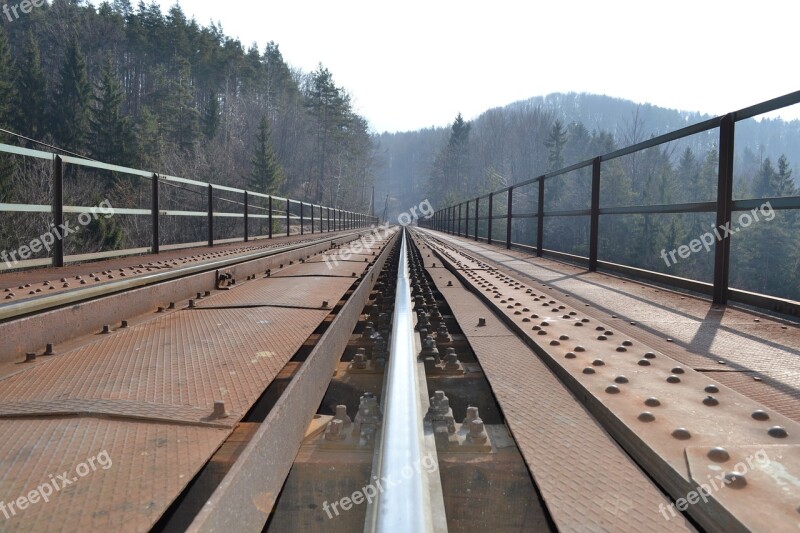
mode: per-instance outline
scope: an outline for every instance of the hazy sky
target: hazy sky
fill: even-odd
[[[447,125],[459,111],[471,119],[487,109],[530,97],[568,91],[599,93],[674,108],[720,114],[800,89],[800,73],[796,61],[800,1],[676,0],[661,2],[646,0],[551,0],[532,2],[501,0],[482,2],[440,0],[391,2],[376,0],[307,1],[229,0],[180,0],[183,10],[203,25],[219,20],[227,35],[238,37],[246,47],[256,41],[261,49],[270,39],[277,42],[288,64],[310,71],[320,62],[333,72],[335,81],[353,95],[355,106],[377,132]],[[784,118],[800,118],[800,105],[783,112]],[[163,7],[174,4],[174,0],[159,0]]]

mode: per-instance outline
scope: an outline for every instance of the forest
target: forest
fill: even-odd
[[[426,196],[437,209],[450,206],[641,141],[712,117],[706,115],[669,110],[604,96],[572,93],[540,97],[489,110],[470,121],[458,114],[449,127],[378,135],[380,154],[385,163],[379,174],[380,190],[401,205]],[[603,163],[601,170],[601,208],[716,201],[719,129],[714,129]],[[608,215],[600,216],[599,259],[707,282],[712,282],[714,255],[704,251],[668,264],[660,254],[687,244],[715,228],[715,213]],[[732,236],[731,287],[800,300],[800,219],[794,210],[776,211],[772,221],[763,218]],[[797,165],[800,160],[800,122],[767,118],[739,122],[736,126],[734,174],[734,199],[765,199],[798,195]],[[545,212],[590,208],[591,167],[546,180]],[[544,248],[587,257],[589,244],[589,216],[546,217],[544,227]],[[511,241],[534,246],[537,232],[536,219],[523,217],[537,212],[538,184],[515,188],[513,202],[514,219]],[[494,198],[493,215],[502,217],[507,211],[506,193]],[[493,238],[505,240],[505,219],[493,222]],[[474,232],[475,202],[470,203],[470,232]],[[482,199],[480,217],[488,216],[488,199]],[[479,235],[487,236],[486,221],[480,222]],[[743,213],[734,212],[734,225]]]
[[[77,0],[54,0],[11,22],[5,16],[0,31],[0,127],[25,137],[0,132],[0,142],[47,151],[55,151],[28,139],[50,144],[64,151],[103,162],[297,199],[364,213],[369,210],[374,150],[366,119],[354,112],[348,91],[336,84],[333,74],[321,64],[311,73],[288,66],[277,43],[269,42],[262,51],[255,45],[245,46],[213,23],[205,27],[188,18],[177,4],[164,13],[157,4],[116,0],[95,6]],[[74,167],[65,176],[65,202],[69,205],[94,205],[105,197],[119,207],[147,207],[149,181]],[[48,204],[51,193],[47,179],[50,169],[4,153],[0,158],[0,202]],[[133,217],[115,217],[102,228],[97,226],[69,244],[69,251],[126,248],[147,245],[146,221]],[[37,235],[47,227],[47,217],[5,213],[0,224],[0,243],[9,248],[30,239],[11,219],[31,227],[29,234]],[[166,242],[191,242],[202,238],[204,221],[166,220],[162,232]],[[166,207],[202,210],[205,192],[178,189],[165,192]],[[218,228],[222,237],[241,234],[230,220],[223,220]],[[232,210],[231,199],[221,198],[219,209]]]

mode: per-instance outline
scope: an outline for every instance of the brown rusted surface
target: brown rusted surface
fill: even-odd
[[[98,330],[105,324],[113,325],[124,320],[131,321],[142,315],[156,310],[158,306],[167,306],[169,302],[179,303],[216,287],[217,271],[209,264],[205,266],[188,265],[192,268],[198,268],[200,272],[182,276],[180,271],[165,271],[127,279],[110,281],[106,284],[71,290],[60,295],[43,297],[18,304],[24,306],[43,306],[44,311],[0,323],[0,376],[16,371],[13,366],[28,352],[44,353],[46,343],[55,344],[57,354],[66,351],[61,345],[79,337]],[[335,237],[304,246],[293,243],[284,244],[285,251],[281,248],[266,251],[264,256],[238,263],[223,270],[234,279],[242,280],[286,267],[289,263],[329,249],[333,245],[355,237],[351,235],[345,237]],[[132,285],[122,292],[109,294],[107,291],[120,284]],[[178,276],[169,280],[155,280],[159,276]],[[14,304],[0,307],[9,311]],[[239,257],[225,260],[238,261]]]
[[[438,286],[460,324],[469,324],[476,314],[489,315],[494,335],[484,336],[465,331],[467,338],[485,373],[513,435],[557,527],[565,531],[607,531],[626,530],[681,531],[692,530],[683,520],[666,521],[657,515],[659,505],[670,503],[646,476],[542,362],[511,330],[497,320],[488,308],[474,295],[465,289],[449,289]]]
[[[755,376],[763,375],[767,388],[735,389],[748,397],[753,390],[759,394],[752,398],[800,423],[800,328],[795,323],[730,306],[717,306],[705,299],[602,273],[590,273],[582,268],[546,259],[536,258],[519,251],[502,250],[496,247],[436,233],[436,239],[457,243],[472,256],[478,256],[497,261],[500,270],[532,285],[543,293],[561,298],[568,293],[586,315],[604,321],[624,334],[634,336],[668,356],[697,370],[713,372],[720,371],[753,372]]]
[[[718,383],[648,344],[608,323],[587,316],[583,307],[569,292],[560,299],[543,292],[534,284],[527,284],[499,272],[462,271],[464,277],[476,286],[488,283],[493,286],[492,297],[486,297],[514,330],[524,335],[527,341],[575,394],[582,398],[594,415],[659,483],[676,498],[692,489],[684,455],[687,446],[764,446],[778,444],[800,444],[800,424]],[[705,528],[736,521],[733,510],[721,521],[712,505],[695,505],[688,510]],[[443,246],[454,265],[458,265],[458,252]],[[775,487],[761,486],[761,497],[766,498]],[[771,527],[778,528],[785,524],[776,518]],[[516,312],[520,307],[529,309],[530,314]],[[790,476],[800,477],[800,472],[789,472]],[[604,307],[615,303],[606,300]],[[742,324],[733,327],[749,328]]]
[[[231,258],[255,252],[267,251],[289,244],[304,243],[308,244],[340,235],[348,235],[351,231],[309,236],[276,237],[270,240],[256,240],[249,243],[230,243],[209,247],[200,247],[166,251],[159,254],[149,254],[112,259],[88,263],[73,264],[58,268],[53,267],[0,273],[0,305],[36,297],[55,294],[64,291],[106,283],[110,281],[146,275],[161,271],[177,269],[189,265],[194,265],[225,258]]]
[[[3,444],[0,448],[0,489],[2,502],[17,502],[19,497],[28,497],[30,492],[54,479],[61,486],[60,476],[67,478],[71,484],[58,491],[53,490],[48,502],[42,500],[6,517],[0,513],[3,531],[146,531],[157,519],[231,430],[132,421],[108,420],[89,418],[50,418],[25,420],[0,420]],[[80,477],[76,468],[106,451],[111,464],[106,470],[95,460],[96,469]]]
[[[770,446],[745,446],[725,447],[724,452],[703,447],[690,447],[686,449],[686,457],[692,480],[697,487],[695,496],[688,494],[682,498],[686,502],[675,501],[676,506],[695,505],[703,501],[702,494],[713,495],[713,501],[725,509],[725,513],[719,511],[720,529],[727,531],[767,531],[766,524],[780,524],[769,531],[797,531],[800,527],[800,512],[797,507],[800,500],[800,479],[791,474],[800,472],[800,447],[793,445],[774,445]],[[733,514],[737,520],[725,522],[726,514]],[[739,477],[729,476],[735,472]]]
[[[317,277],[273,277],[255,280],[239,284],[228,291],[224,291],[211,298],[201,300],[195,303],[199,308],[216,308],[238,306],[286,306],[323,309],[323,302],[327,301],[329,308],[338,301],[353,284],[354,279],[343,277]]]
[[[337,263],[331,260],[330,262],[309,262],[300,264],[296,264],[277,273],[272,277],[290,277],[307,276],[338,277],[350,277],[354,278],[360,276],[370,264],[363,262],[356,262],[340,261]]]
[[[225,531],[235,522],[241,530],[258,530],[264,526],[276,502],[303,439],[307,428],[323,398],[329,381],[358,321],[360,315],[388,255],[388,245],[344,305],[272,410],[252,440],[192,524],[188,531]]]
[[[11,501],[59,473],[106,449],[114,466],[85,476],[47,504],[36,504],[6,523],[11,530],[107,530],[140,531],[149,529],[230,433],[235,423],[246,413],[331,310],[268,307],[204,309],[181,306],[123,330],[117,325],[79,348],[40,358],[34,363],[16,365],[15,373],[0,381],[0,427],[6,437],[0,447],[3,466],[0,500]],[[294,289],[334,301],[348,288],[332,278],[320,283],[304,277]],[[204,300],[209,303],[236,293],[247,294],[247,283]],[[214,416],[214,401],[224,401],[227,418]],[[250,283],[281,282],[268,279]]]

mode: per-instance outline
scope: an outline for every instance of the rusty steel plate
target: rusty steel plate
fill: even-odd
[[[245,412],[330,311],[274,308],[216,309],[180,310],[132,328],[118,330],[109,335],[98,335],[97,341],[62,355],[48,358],[45,362],[0,382],[0,401],[56,400],[69,398],[86,399],[116,399],[172,405],[188,405],[211,410],[214,400],[225,401],[229,411],[240,415]]]
[[[218,447],[231,430],[167,424],[85,418],[0,420],[3,444],[0,448],[0,500],[4,501],[8,519],[0,511],[0,529],[6,531],[148,531]],[[30,498],[24,509],[19,509],[20,497]],[[44,502],[41,494],[52,492]],[[90,457],[94,460],[95,469],[91,470]],[[53,482],[58,484],[59,490],[53,490]],[[40,493],[31,498],[31,490]],[[61,477],[70,482],[67,487]],[[9,505],[14,502],[13,514]]]
[[[686,491],[690,483],[684,452],[687,446],[734,446],[788,444],[800,444],[800,425],[776,412],[764,410],[764,406],[716,382],[641,342],[622,333],[603,321],[588,317],[580,309],[499,272],[472,272],[465,275],[474,284],[490,284],[496,287],[493,299],[484,295],[518,332],[522,333],[574,393],[584,398],[590,409],[640,463],[675,497]],[[715,517],[705,514],[706,508],[693,507],[688,510],[703,524],[717,524]],[[529,309],[528,322],[522,322],[516,311],[520,306]],[[458,251],[448,250],[449,255],[458,256]]]
[[[794,420],[800,420],[800,390],[798,386],[800,376],[790,372],[746,372],[715,371],[703,373],[712,379],[733,389]]]
[[[348,277],[354,279],[362,275],[370,263],[341,261],[337,263],[332,259],[328,262],[318,262],[296,263],[283,269],[272,275],[273,278],[292,277]]]
[[[117,281],[209,262],[224,259],[277,249],[290,244],[306,243],[310,244],[325,241],[337,235],[324,234],[314,238],[296,236],[290,237],[281,237],[270,240],[258,240],[247,243],[233,243],[218,245],[212,248],[202,247],[174,250],[166,250],[161,253],[117,258],[87,263],[73,264],[58,268],[51,267],[42,269],[0,273],[0,305],[23,301],[27,299],[53,295],[72,290],[95,286]]]
[[[690,447],[686,449],[686,458],[697,495],[691,498],[699,504],[703,499],[701,495],[710,496],[736,518],[736,522],[720,525],[728,531],[736,531],[743,525],[747,531],[766,531],[765,525],[773,523],[782,524],[770,531],[800,531],[800,511],[797,506],[800,501],[800,479],[795,474],[800,471],[800,447],[793,445],[773,445],[769,446],[734,446],[714,450],[704,447]],[[683,505],[691,505],[688,499]]]
[[[488,337],[467,332],[466,336],[482,367],[529,469],[558,528],[564,531],[685,531],[693,529],[683,520],[665,521],[656,514],[658,507],[669,503],[657,488],[536,356],[511,330],[499,323],[493,323],[494,336]],[[493,316],[480,300],[464,289],[447,289],[443,294],[461,326],[463,316],[477,313]]]
[[[313,277],[274,277],[259,279],[238,284],[229,290],[218,292],[209,297],[195,302],[196,306],[200,308],[213,308],[259,306],[275,306],[323,309],[323,302],[328,301],[328,308],[336,304],[353,284],[353,278],[311,276]]]

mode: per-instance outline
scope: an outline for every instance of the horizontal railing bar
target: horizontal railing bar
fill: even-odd
[[[716,117],[664,134],[657,136],[627,147],[611,152],[611,153],[600,156],[602,162],[608,161],[669,142],[714,129],[719,127],[721,117]]]
[[[566,216],[587,216],[591,214],[591,209],[581,209],[579,210],[548,211],[543,212],[543,217]]]
[[[800,103],[800,91],[796,91],[761,103],[738,110],[734,114],[734,121],[741,121],[762,114]]]
[[[767,202],[774,210],[800,209],[800,196],[793,196],[789,197],[769,198],[740,200],[734,200],[732,210],[735,211],[747,211],[764,206]]]
[[[602,215],[637,214],[680,213],[712,212],[716,212],[716,202],[694,202],[696,203],[673,204],[634,206],[627,206],[600,208],[598,212]]]
[[[61,158],[64,163],[71,164],[78,166],[90,167],[103,170],[107,170],[127,174],[140,176],[141,177],[152,178],[153,173],[136,169],[115,165],[100,162],[87,159],[63,155]]]

